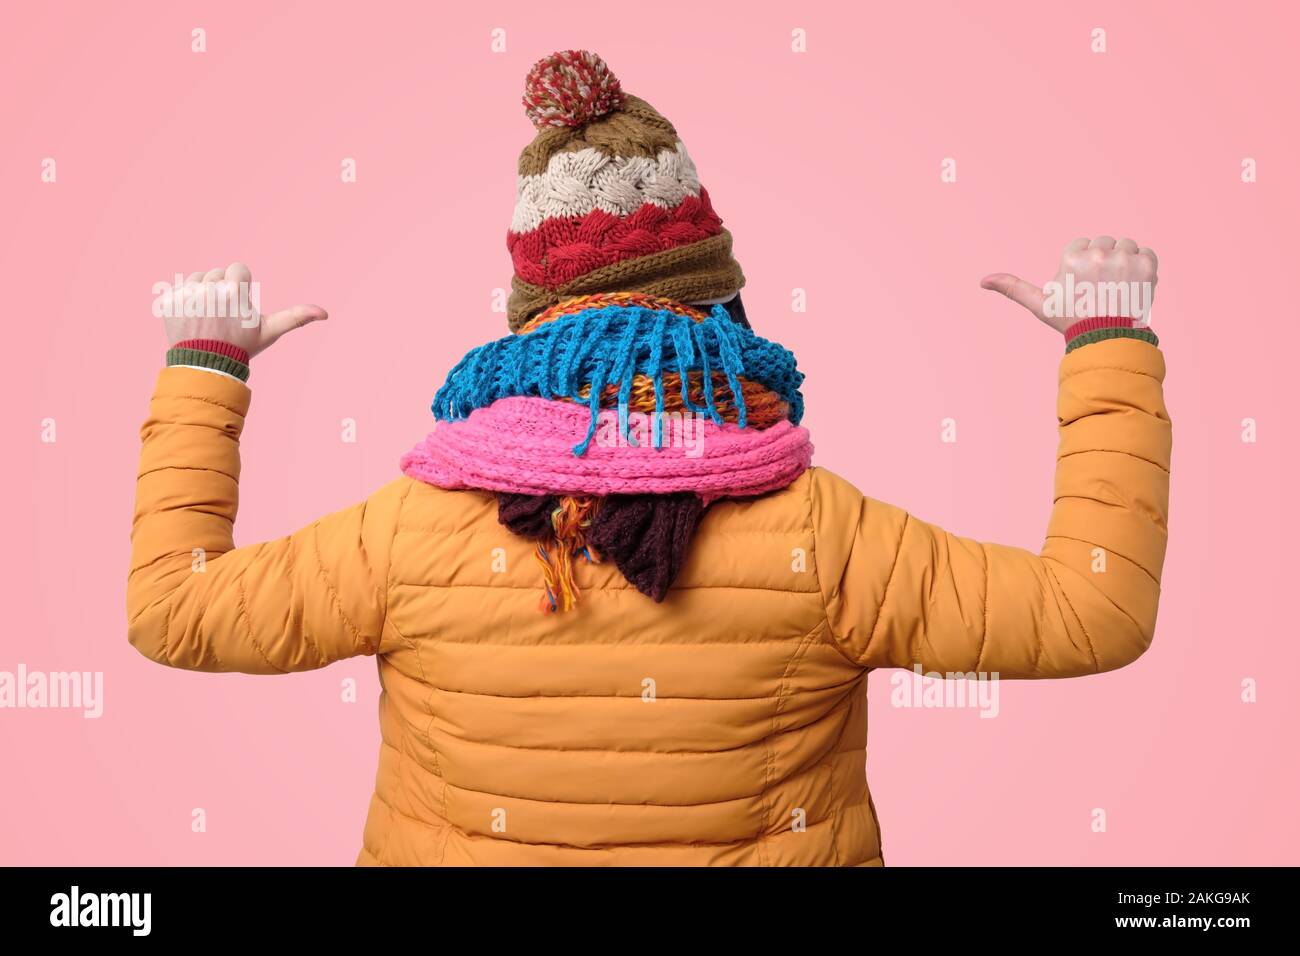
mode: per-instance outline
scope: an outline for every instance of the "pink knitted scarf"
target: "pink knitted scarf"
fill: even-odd
[[[587,405],[530,397],[504,397],[462,419],[439,422],[433,431],[401,459],[401,470],[408,476],[445,489],[471,488],[530,495],[610,495],[696,493],[706,504],[721,497],[750,496],[785,487],[809,467],[813,450],[808,430],[785,421],[763,430],[716,423],[699,415],[668,419],[662,426],[662,448],[653,448],[647,419],[631,434],[637,445],[620,438],[612,412],[603,417],[595,439],[580,457],[572,451],[588,430],[591,412]]]

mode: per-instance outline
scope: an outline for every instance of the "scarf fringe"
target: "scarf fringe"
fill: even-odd
[[[582,556],[590,563],[600,563],[600,556],[588,540],[594,518],[601,505],[601,498],[585,497],[562,497],[559,504],[550,514],[554,537],[550,551],[542,542],[538,544],[535,557],[542,570],[544,593],[540,606],[544,612],[570,611],[577,606],[581,593],[574,576],[575,559]]]
[[[720,424],[718,370],[736,409],[738,427],[747,425],[747,410],[739,376],[745,375],[770,387],[790,404],[790,419],[796,425],[802,416],[802,396],[797,389],[803,380],[789,351],[734,324],[720,304],[703,321],[665,309],[619,306],[588,309],[542,324],[525,335],[511,335],[473,349],[455,366],[434,398],[433,409],[436,418],[454,421],[503,397],[529,395],[546,399],[565,398],[587,404],[591,413],[585,436],[572,450],[577,457],[585,454],[596,432],[602,394],[610,384],[618,385],[618,426],[621,439],[636,444],[629,432],[629,413],[636,375],[648,375],[654,386],[653,448],[661,448],[665,373],[679,372],[682,408]],[[688,383],[689,372],[700,371],[703,405],[692,400]]]

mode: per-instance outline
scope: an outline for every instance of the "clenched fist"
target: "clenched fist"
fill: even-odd
[[[237,261],[226,268],[192,273],[180,289],[168,289],[158,298],[156,310],[164,319],[169,345],[192,339],[214,339],[238,346],[253,356],[267,348],[287,332],[306,324],[328,318],[326,310],[314,305],[298,305],[264,316],[257,309],[259,298],[249,267]]]
[[[1138,246],[1133,239],[1102,236],[1093,239],[1079,238],[1066,245],[1056,277],[1041,288],[1016,276],[1004,273],[991,274],[980,281],[983,288],[997,291],[1023,306],[1060,333],[1081,319],[1101,317],[1126,317],[1136,320],[1135,324],[1146,324],[1153,299],[1157,276],[1158,261],[1153,249]]]

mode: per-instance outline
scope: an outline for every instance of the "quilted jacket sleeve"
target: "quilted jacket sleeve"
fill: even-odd
[[[926,672],[996,673],[1005,678],[1069,677],[1114,669],[1130,663],[1145,651],[1153,637],[1167,533],[1171,425],[1161,390],[1165,369],[1161,351],[1146,342],[1118,338],[1077,348],[1062,359],[1058,400],[1059,438],[1054,504],[1041,553],[956,536],[891,506],[867,499],[847,482],[818,468],[814,477],[812,503],[819,577],[832,636],[853,659],[868,667],[920,665]]]
[[[143,445],[137,483],[127,595],[129,640],[140,652],[158,662],[191,670],[280,673],[312,669],[342,658],[379,651],[385,616],[389,554],[404,487],[401,481],[386,486],[365,502],[326,517],[293,534],[277,540],[235,548],[232,541],[240,468],[238,442],[252,393],[241,381],[207,371],[174,366],[161,372],[142,433]]]

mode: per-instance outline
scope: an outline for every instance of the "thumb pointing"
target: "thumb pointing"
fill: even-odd
[[[1043,291],[1031,283],[1016,276],[1005,273],[994,273],[983,278],[980,283],[982,288],[998,292],[1042,318],[1042,310],[1045,299]]]
[[[288,332],[307,324],[329,318],[325,309],[314,305],[297,305],[262,317],[263,332],[269,341],[273,341]]]

